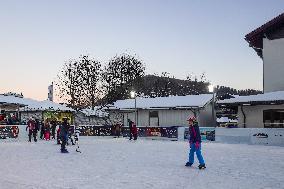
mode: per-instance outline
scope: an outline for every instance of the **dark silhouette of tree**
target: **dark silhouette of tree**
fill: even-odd
[[[263,92],[259,90],[250,89],[240,90],[235,89],[230,87],[222,86],[217,86],[216,89],[217,99],[223,100],[224,99],[230,98],[234,95],[245,96],[251,95],[262,94]]]
[[[87,55],[82,55],[77,59],[72,59],[68,61],[68,62],[64,64],[63,68],[58,76],[58,81],[55,83],[59,91],[59,96],[62,100],[66,102],[73,108],[77,108],[84,107],[88,106],[93,108],[100,94],[99,86],[100,82],[99,83],[101,72],[101,66],[100,62],[92,58]]]
[[[113,57],[105,67],[103,73],[103,80],[105,92],[104,103],[111,103],[117,100],[129,98],[130,94],[130,91],[134,90],[139,96],[141,93],[141,89],[142,79],[145,74],[145,67],[143,62],[135,56],[127,54],[123,54],[118,56]]]

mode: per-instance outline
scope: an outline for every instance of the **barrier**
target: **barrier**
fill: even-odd
[[[217,142],[230,143],[239,143],[250,144],[269,145],[284,146],[284,128],[216,128],[216,135],[215,137]]]
[[[177,138],[178,136],[178,131],[177,126],[169,127],[151,127],[139,126],[141,127],[137,127],[139,137],[160,137],[173,138]],[[115,136],[115,130],[113,126],[109,125],[104,125],[106,126],[100,125],[80,125],[75,128],[80,131],[80,135],[83,136]],[[121,130],[121,135],[124,137],[129,137],[129,127],[122,127]]]

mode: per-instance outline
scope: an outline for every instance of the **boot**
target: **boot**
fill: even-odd
[[[205,164],[201,164],[197,167],[200,169],[205,169],[206,168]]]
[[[190,167],[192,166],[192,163],[188,162],[186,162],[185,166]]]

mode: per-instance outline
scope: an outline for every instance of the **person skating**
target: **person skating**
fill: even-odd
[[[36,143],[37,141],[37,133],[40,129],[40,123],[38,119],[35,119],[34,123],[35,121],[35,128],[33,132],[33,134],[35,138],[34,137]]]
[[[46,119],[44,126],[44,136],[45,140],[50,140],[50,124],[48,119]]]
[[[121,124],[120,123],[116,123],[115,128],[115,134],[117,137],[118,139],[120,137],[121,129]]]
[[[32,117],[30,117],[28,122],[27,123],[26,132],[28,129],[28,134],[29,140],[27,141],[31,142],[32,135],[33,135],[34,141],[37,142],[36,137],[34,131],[36,129],[35,122]]]
[[[133,123],[132,128],[132,133],[134,140],[137,140],[138,132],[136,125],[136,124]]]
[[[132,128],[133,122],[129,119],[128,118],[129,130],[129,134],[130,136],[129,140],[132,140]]]
[[[44,137],[44,122],[42,119],[40,122],[40,139],[42,139],[43,141]]]
[[[189,132],[190,136],[189,143],[190,147],[189,156],[189,160],[186,164],[185,166],[192,166],[192,165],[194,162],[194,153],[196,153],[200,166],[199,164],[199,169],[205,169],[205,162],[202,155],[201,150],[201,137],[199,127],[195,117],[194,117],[187,119],[189,126]]]
[[[68,153],[67,149],[66,148],[66,143],[68,135],[69,126],[70,126],[67,120],[69,118],[63,118],[63,121],[60,127],[60,131],[61,147],[61,152],[64,153]]]
[[[51,133],[52,139],[55,139],[55,134],[57,125],[57,121],[54,119],[50,122],[51,126]]]

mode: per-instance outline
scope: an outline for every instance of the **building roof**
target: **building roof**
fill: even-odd
[[[46,110],[61,111],[76,111],[71,108],[65,106],[48,100],[40,101],[28,98],[23,98],[12,96],[0,95],[0,104],[13,104],[18,105],[23,108],[20,108],[21,111],[40,110],[42,111]]]
[[[90,108],[79,110],[87,116],[91,116],[102,117],[107,117],[108,115],[108,113],[104,111],[101,107],[102,106],[98,106],[94,107],[94,110],[93,110]]]
[[[47,110],[50,111],[75,111],[75,110],[64,105],[59,104],[48,100],[41,101],[37,101],[35,100],[29,99],[29,101],[27,101],[27,105],[29,105],[25,107],[20,109],[22,111],[32,111],[36,110],[43,111]]]
[[[257,53],[261,58],[262,56],[263,42],[263,38],[267,32],[268,33],[269,33],[274,31],[284,26],[284,13],[283,13],[278,16],[264,24],[256,29],[245,36],[245,39],[249,44]]]
[[[21,107],[28,105],[24,103],[23,99],[18,97],[13,96],[1,95],[0,93],[0,104],[3,105],[19,105],[17,106]]]
[[[271,92],[262,94],[246,96],[242,96],[234,98],[229,99],[221,100],[216,103],[220,104],[224,104],[245,105],[251,105],[270,104],[284,104],[284,91],[279,91],[275,92]]]
[[[211,94],[201,94],[199,95],[175,96],[164,97],[148,98],[143,98],[137,97],[136,100],[136,107],[140,109],[163,109],[174,108],[178,109],[193,108],[197,108],[204,107],[208,102],[212,100],[213,95]],[[124,100],[119,100],[114,103],[114,108],[117,109],[135,109],[135,100],[133,99],[128,99]]]

